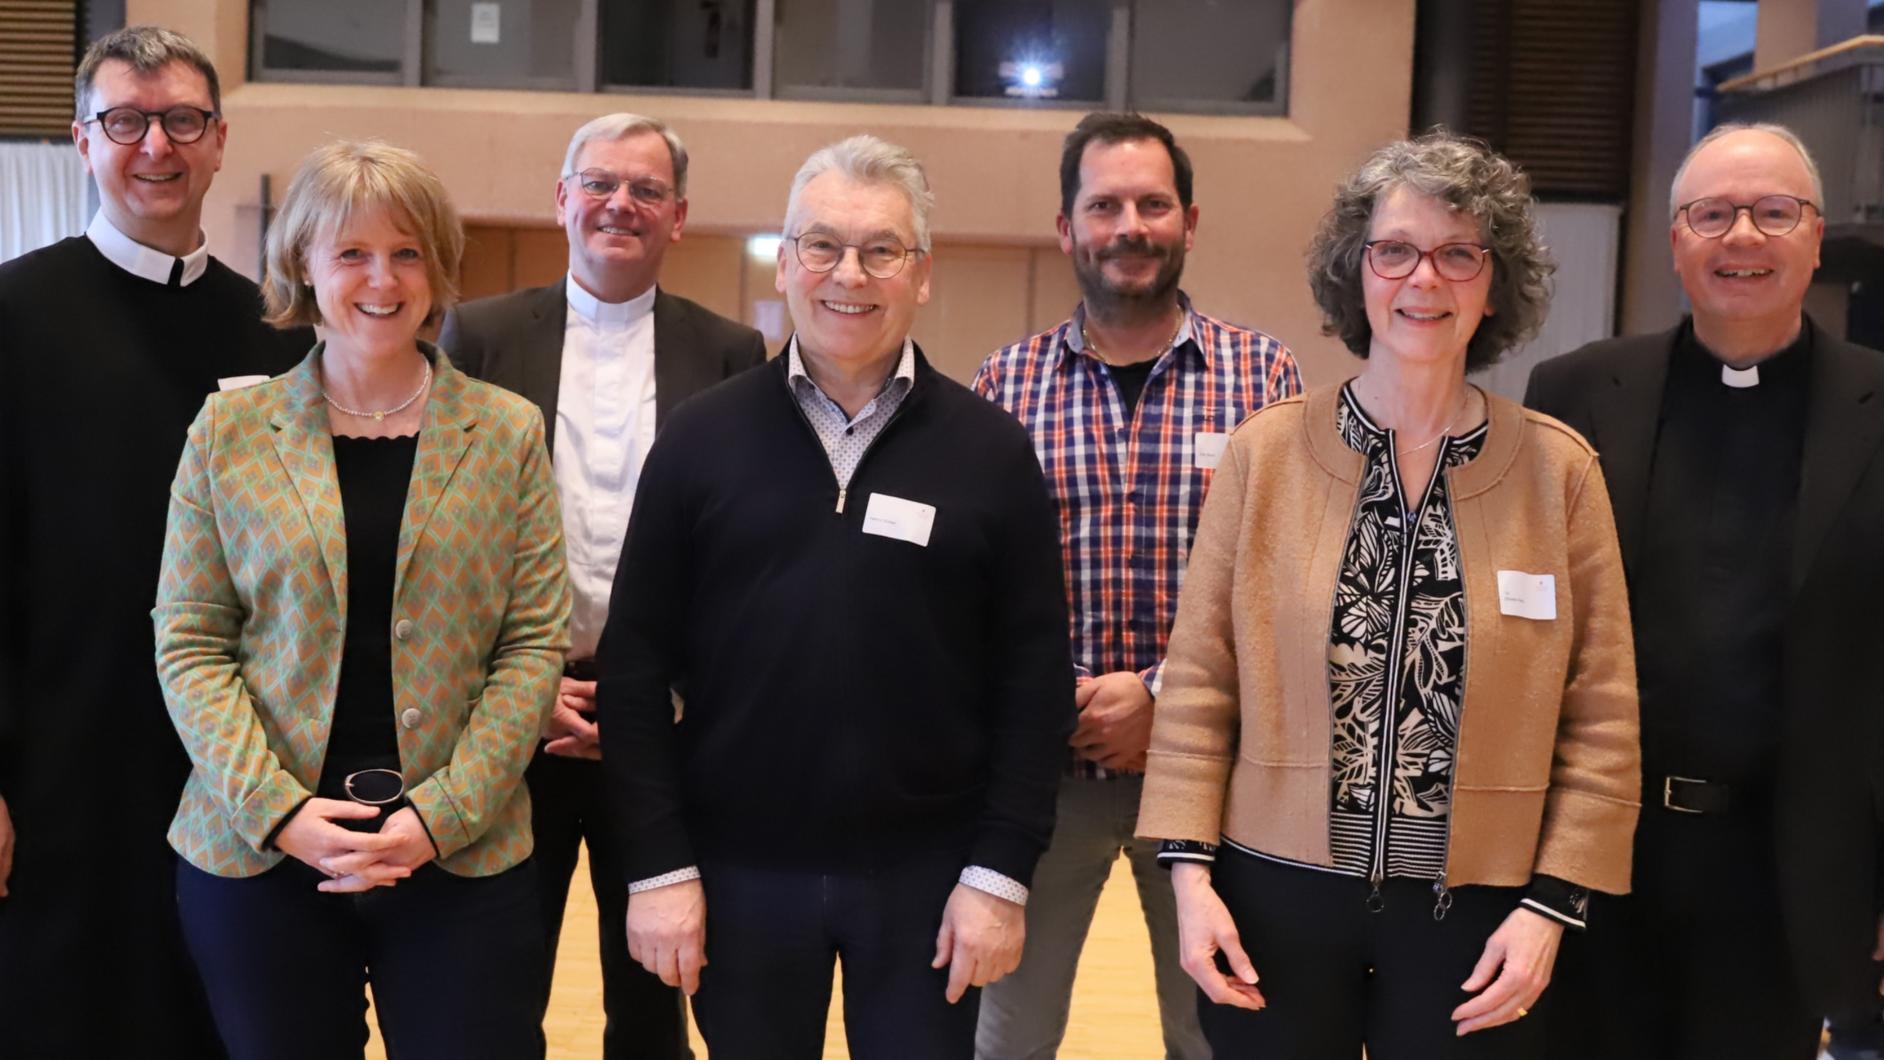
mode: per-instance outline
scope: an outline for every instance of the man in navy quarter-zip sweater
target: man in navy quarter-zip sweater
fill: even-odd
[[[934,371],[908,336],[916,308],[928,300],[930,192],[920,164],[901,148],[861,135],[814,152],[793,182],[776,279],[798,329],[786,352],[766,367],[720,384],[676,411],[646,460],[597,660],[605,771],[621,831],[631,955],[688,994],[714,1060],[820,1058],[835,956],[844,960],[847,1044],[856,1060],[972,1057],[980,987],[1012,971],[1020,959],[1028,881],[1051,833],[1062,752],[1075,720],[1056,520],[1030,441],[1015,419]]]

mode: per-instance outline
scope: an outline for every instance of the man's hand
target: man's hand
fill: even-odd
[[[970,987],[982,987],[1011,973],[1020,962],[1025,934],[1024,908],[1017,904],[958,882],[945,905],[932,969],[950,968],[945,996],[950,1005],[959,1001]]]
[[[1266,1001],[1257,986],[1259,977],[1241,943],[1238,930],[1224,902],[1211,885],[1211,868],[1195,862],[1181,862],[1172,866],[1171,872],[1177,910],[1181,966],[1212,1002],[1255,1011],[1265,1007]],[[1236,978],[1225,977],[1215,962],[1220,952],[1227,961]]]
[[[569,757],[597,760],[601,758],[599,727],[590,720],[596,709],[596,682],[576,680],[566,676],[561,679],[560,690],[546,732],[548,740],[544,747],[544,752]]]
[[[1563,924],[1523,907],[1514,910],[1489,938],[1481,958],[1461,989],[1467,992],[1484,991],[1456,1008],[1452,1014],[1458,1036],[1510,1022],[1528,1014],[1550,981],[1564,928]]]
[[[1138,674],[1126,671],[1105,674],[1080,682],[1075,691],[1075,702],[1080,712],[1077,727],[1069,742],[1079,756],[1112,770],[1142,772],[1145,768],[1153,715],[1153,698]]]
[[[705,904],[703,884],[695,879],[631,894],[629,898],[626,927],[630,957],[671,987],[678,987],[689,997],[698,990],[701,969],[707,964],[704,948],[705,932]]]
[[[332,822],[342,819],[367,819],[378,815],[378,808],[349,801],[315,797],[304,802],[275,837],[278,849],[330,877],[317,887],[324,892],[354,893],[391,885],[411,874],[409,869],[381,860],[381,853],[397,845],[397,835],[352,831]]]
[[[8,895],[7,885],[12,865],[15,835],[5,799],[0,796],[0,899]]]

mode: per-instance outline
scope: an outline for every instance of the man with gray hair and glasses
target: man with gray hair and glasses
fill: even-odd
[[[203,199],[220,164],[227,134],[216,71],[204,52],[184,36],[152,25],[109,33],[91,46],[77,70],[72,139],[99,192],[100,208],[86,232],[0,265],[0,1037],[0,1054],[23,1057],[214,1057],[221,1052],[178,928],[174,887],[176,863],[165,837],[190,767],[165,710],[156,675],[151,617],[172,481],[188,427],[209,392],[255,382],[292,367],[314,343],[310,329],[276,331],[264,324],[258,287],[210,256],[201,224]]]
[[[606,1060],[668,1060],[689,1055],[681,994],[629,960],[624,932],[627,898],[603,783],[595,705],[594,658],[643,463],[670,411],[690,396],[766,360],[761,334],[657,286],[664,254],[681,237],[687,215],[688,152],[678,136],[659,119],[616,112],[587,122],[571,138],[555,188],[556,212],[568,238],[568,274],[553,284],[462,304],[446,316],[439,343],[456,365],[474,377],[497,383],[536,402],[543,412],[562,513],[573,600],[570,650],[559,697],[542,744],[528,772],[548,961],[539,1008],[546,1009],[570,882],[584,843],[600,921]]]
[[[1725,124],[1701,139],[1676,173],[1671,194],[1670,249],[1693,313],[1669,332],[1600,342],[1537,367],[1526,402],[1580,430],[1601,454],[1629,581],[1641,706],[1644,807],[1636,836],[1633,894],[1593,900],[1587,935],[1565,940],[1554,1004],[1553,1056],[1617,1060],[1808,1060],[1817,1054],[1823,1015],[1879,1004],[1875,954],[1884,938],[1880,852],[1884,845],[1884,776],[1879,701],[1884,642],[1876,614],[1884,568],[1884,355],[1846,342],[1803,311],[1825,232],[1821,178],[1803,143],[1785,127]]]
[[[862,135],[814,152],[792,182],[776,276],[797,330],[783,355],[680,409],[649,454],[598,657],[604,763],[627,866],[629,948],[639,962],[687,992],[714,1060],[816,1060],[821,1056],[835,959],[843,963],[848,1054],[858,1060],[967,1060],[973,1053],[980,987],[1012,971],[1020,958],[1028,880],[1051,832],[1060,759],[1075,716],[1055,518],[1026,432],[1008,415],[935,371],[909,334],[929,290],[931,193],[920,163],[902,148]],[[675,688],[685,700],[678,724],[669,695]]]

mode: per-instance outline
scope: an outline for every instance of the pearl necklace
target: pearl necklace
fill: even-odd
[[[412,405],[426,390],[432,378],[431,366],[428,359],[424,365],[424,372],[420,386],[405,400],[392,408],[381,410],[365,411],[350,409],[336,400],[323,388],[322,394],[327,403],[340,412],[347,415],[362,418],[369,417],[376,421],[383,421],[387,416],[397,414]]]

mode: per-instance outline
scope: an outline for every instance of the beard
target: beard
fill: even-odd
[[[1076,279],[1088,309],[1105,320],[1132,319],[1148,314],[1162,313],[1167,309],[1180,281],[1185,259],[1185,249],[1182,241],[1166,246],[1144,240],[1120,239],[1103,248],[1087,253],[1085,248],[1076,243],[1073,258]],[[1149,283],[1121,286],[1108,279],[1103,271],[1105,262],[1123,256],[1154,257],[1161,262]]]

